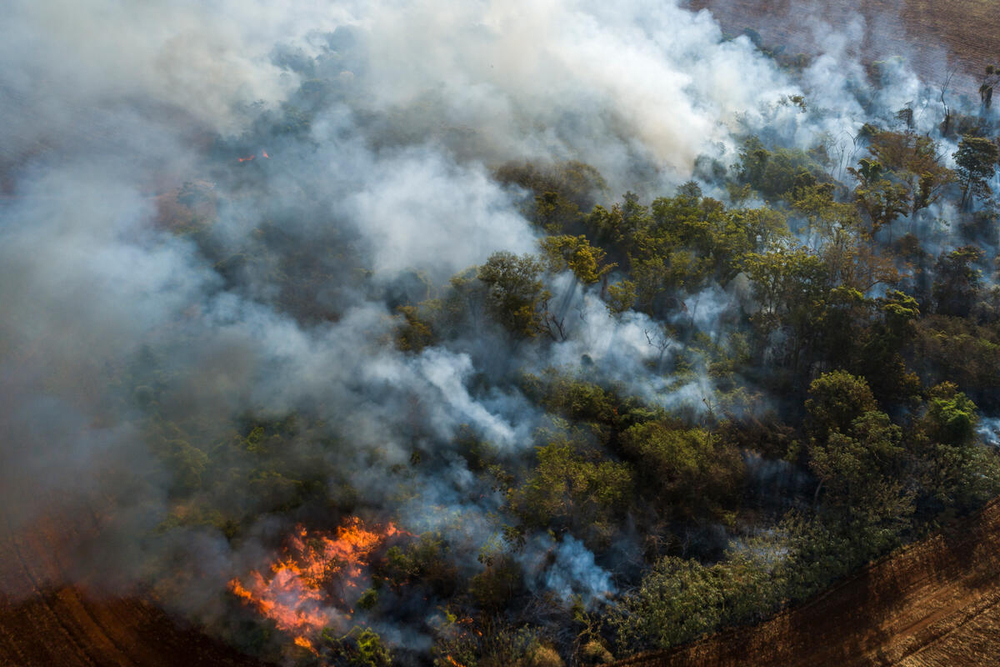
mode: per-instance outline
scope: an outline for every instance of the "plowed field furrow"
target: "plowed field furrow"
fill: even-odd
[[[0,597],[0,667],[263,667],[260,663],[198,632],[184,628],[152,604],[140,598],[106,599],[90,595],[78,588],[60,584],[68,579],[63,551],[67,538],[75,536],[79,530],[74,524],[51,521],[35,525],[29,529],[13,530],[7,520],[0,520],[0,590],[8,592]]]

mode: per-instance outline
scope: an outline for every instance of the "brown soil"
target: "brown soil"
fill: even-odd
[[[979,79],[988,64],[1000,64],[1000,4],[993,0],[802,0],[690,0],[693,9],[709,8],[729,34],[739,34],[748,27],[758,31],[767,46],[785,45],[787,53],[816,53],[831,32],[850,33],[852,23],[864,31],[860,55],[867,63],[897,55],[905,57],[925,82],[935,85],[943,84],[952,72],[956,73],[952,88],[975,96]]]
[[[618,663],[637,667],[675,667],[687,665],[702,667],[796,667],[837,666],[963,667],[1000,664],[1000,550],[997,545],[1000,528],[1000,502],[994,502],[977,516],[941,534],[910,547],[874,565],[803,606],[789,611],[758,626],[727,631],[678,650],[648,654]]]
[[[81,588],[58,584],[67,578],[59,554],[68,534],[80,529],[73,525],[51,522],[16,531],[0,516],[0,666],[7,667],[179,667],[259,667],[263,665],[181,623],[158,608],[150,600],[137,596],[106,598],[86,594]]]

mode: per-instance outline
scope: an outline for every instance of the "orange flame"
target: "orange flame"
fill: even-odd
[[[322,532],[312,532],[299,525],[289,540],[283,556],[270,565],[270,572],[266,576],[256,571],[250,572],[247,585],[235,578],[229,582],[229,590],[263,616],[273,620],[279,629],[296,635],[294,640],[297,645],[315,651],[307,635],[312,635],[333,624],[338,616],[351,613],[349,606],[333,597],[339,585],[343,591],[359,589],[372,552],[390,538],[403,533],[392,524],[369,528],[355,516],[337,529],[335,536]]]
[[[293,639],[295,644],[312,652],[315,654],[318,654],[311,641],[307,638],[303,636],[297,636]]]
[[[270,158],[269,154],[265,151],[262,151],[262,154],[264,158],[269,159],[271,159]]]
[[[250,155],[249,157],[239,158],[237,160],[241,163],[254,160],[255,156],[256,155]]]

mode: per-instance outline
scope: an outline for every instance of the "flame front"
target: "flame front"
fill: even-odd
[[[273,620],[279,629],[295,635],[294,641],[298,646],[315,651],[309,636],[317,634],[325,627],[335,625],[337,617],[346,618],[353,612],[344,600],[344,594],[359,589],[372,553],[388,539],[401,533],[393,524],[369,528],[355,516],[337,529],[335,536],[297,526],[294,535],[290,537],[283,556],[270,565],[270,573],[251,572],[245,583],[236,578],[229,582],[229,590],[263,616]]]

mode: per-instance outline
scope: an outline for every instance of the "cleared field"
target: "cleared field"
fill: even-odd
[[[810,666],[902,666],[908,667],[1000,665],[1000,549],[996,548],[1000,534],[1000,503],[994,501],[978,516],[877,563],[805,605],[782,614],[762,625],[721,633],[679,650],[643,655],[617,664],[639,667],[671,667],[694,664],[699,667]]]
[[[812,53],[831,44],[829,25],[835,34],[848,35],[860,45],[860,58],[869,62],[897,55],[906,57],[919,75],[930,84],[940,85],[954,72],[951,88],[975,96],[979,79],[988,64],[1000,64],[1000,3],[991,0],[819,0],[811,2],[799,0],[692,0],[690,4],[693,9],[709,8],[729,33],[738,34],[748,27],[757,30],[768,45],[784,45],[789,53]]]

